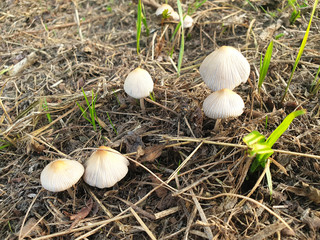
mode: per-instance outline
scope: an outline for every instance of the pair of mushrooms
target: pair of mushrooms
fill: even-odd
[[[170,5],[166,4],[162,4],[161,6],[157,8],[156,13],[157,17],[158,16],[162,15],[164,11],[167,11],[167,14],[172,17],[173,20],[175,21],[179,21],[180,19],[179,14],[175,11],[174,10]],[[186,15],[183,20],[183,28],[190,28],[193,24],[193,18],[191,16],[187,15]]]
[[[221,119],[240,116],[243,112],[244,107],[244,103],[241,97],[236,93],[232,91],[235,87],[246,82],[250,73],[250,65],[247,60],[239,51],[232,47],[228,46],[223,46],[216,50],[206,57],[200,66],[200,75],[208,87],[214,92],[205,99],[203,105],[203,110],[205,115],[210,118],[217,119]],[[216,121],[215,130],[217,130],[218,122],[220,121]]]
[[[98,150],[94,152],[86,162],[85,167],[80,163],[74,160],[62,159],[56,160],[48,164],[41,173],[40,180],[43,187],[47,190],[54,192],[58,192],[66,190],[70,188],[79,181],[82,176],[84,180],[88,185],[100,188],[108,188],[113,186],[127,174],[129,162],[122,154],[115,150],[101,145]]]

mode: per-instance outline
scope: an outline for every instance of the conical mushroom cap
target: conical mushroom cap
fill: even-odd
[[[81,163],[74,160],[63,159],[59,159],[50,163],[45,167],[41,173],[40,178],[41,183],[44,188],[49,191],[56,192],[63,191],[71,187],[79,181],[82,176],[84,172],[84,168]]]
[[[227,89],[222,89],[211,94],[204,100],[203,105],[203,110],[205,115],[210,118],[216,119],[220,119],[240,116],[243,112],[244,107],[244,103],[241,97],[237,94],[231,90]]]
[[[102,188],[107,188],[111,187],[123,178],[127,174],[128,170],[129,161],[122,154],[115,150],[108,147],[101,146],[98,150],[94,152],[86,162],[85,165],[84,181],[88,184],[95,187]]]
[[[168,14],[170,15],[170,13],[174,12],[173,8],[169,5],[167,4],[162,4],[161,6],[157,8],[156,13],[157,16],[162,15],[162,13],[166,10],[168,10]]]
[[[226,88],[231,89],[231,90],[242,83],[246,82],[249,76],[250,72],[250,65],[244,56],[236,49],[232,47],[228,46],[223,46],[213,52],[206,57],[200,66],[199,70],[202,78],[208,87],[213,91],[217,91]]]
[[[149,96],[150,92],[152,92],[154,83],[149,73],[145,70],[140,68],[136,68],[136,69],[129,73],[124,83],[124,89],[126,93],[130,96],[134,98],[139,99]]]

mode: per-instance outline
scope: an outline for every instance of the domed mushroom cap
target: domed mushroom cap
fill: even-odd
[[[241,97],[236,93],[231,90],[227,89],[224,89],[211,93],[204,101],[203,106],[203,110],[205,115],[210,118],[217,119],[221,119],[231,117],[235,117],[240,116],[243,112],[244,107],[244,103]]]
[[[136,68],[136,69],[129,73],[124,83],[124,89],[127,94],[132,97],[138,99],[146,97],[153,91],[153,86],[154,84],[152,79],[149,73],[145,70],[140,68]]]
[[[224,88],[233,89],[242,83],[246,82],[249,76],[250,72],[250,65],[245,57],[236,49],[232,47],[228,46],[223,46],[216,50],[206,57],[200,66],[199,70],[202,78],[207,85],[211,90],[216,91],[220,90]]]
[[[115,150],[105,146],[101,146],[98,150],[94,152],[86,162],[85,167],[84,181],[88,184],[95,187],[102,188],[108,188],[114,185],[123,178],[124,178],[128,171],[129,161],[122,154]]]
[[[166,4],[162,4],[161,6],[157,8],[156,13],[157,16],[162,15],[162,14],[166,9],[169,15],[171,15],[169,14],[175,11],[173,9],[170,5]]]
[[[186,15],[183,22],[183,27],[186,28],[190,28],[193,24],[193,18],[191,16],[187,15]]]
[[[71,187],[79,181],[82,176],[84,172],[84,168],[81,163],[74,160],[63,159],[59,159],[50,163],[45,167],[41,173],[40,177],[40,181],[43,187],[47,190],[54,192],[58,192],[63,191]]]
[[[175,12],[171,12],[170,15],[173,19],[173,20],[178,21],[180,20],[180,17],[178,13],[174,11]]]

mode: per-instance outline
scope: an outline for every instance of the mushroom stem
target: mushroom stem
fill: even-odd
[[[74,191],[73,187],[69,188],[68,187],[67,191],[69,195],[73,200],[74,198]]]
[[[140,98],[140,106],[142,111],[142,115],[143,113],[145,116],[146,112],[144,102],[144,98]]]
[[[221,123],[221,119],[216,119],[215,126],[214,127],[214,131],[217,132],[218,132],[220,123]]]

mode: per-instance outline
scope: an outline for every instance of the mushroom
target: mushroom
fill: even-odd
[[[166,4],[162,4],[161,6],[157,8],[156,13],[157,16],[162,15],[165,10],[167,10],[167,14],[172,17],[173,20],[178,21],[179,21],[179,14],[176,12],[174,10],[170,5]]]
[[[145,70],[138,67],[136,69],[129,73],[124,83],[124,89],[127,94],[132,97],[138,99],[140,99],[140,103],[141,109],[144,115],[146,113],[144,103],[144,98],[148,96],[153,90],[153,86],[154,84],[152,79],[149,73]]]
[[[73,185],[77,183],[82,176],[84,172],[84,168],[82,164],[74,160],[63,159],[59,159],[50,163],[45,167],[41,173],[40,177],[40,181],[43,187],[47,190],[54,192],[58,192],[70,189]]]
[[[163,4],[159,7],[158,7],[155,14],[158,16],[163,14],[164,11],[167,10],[168,15],[172,15],[170,14],[174,12],[174,11],[172,7],[170,5],[166,4]]]
[[[207,56],[202,63],[199,70],[202,78],[207,85],[212,91],[216,91],[220,90],[224,88],[233,89],[242,83],[246,82],[249,76],[250,72],[250,65],[247,60],[239,51],[232,47],[228,46],[222,46]]]
[[[240,116],[243,112],[244,107],[244,103],[241,97],[236,93],[229,89],[221,89],[221,90],[214,92],[211,94],[204,100],[203,105],[203,110],[205,115],[210,118],[217,119],[216,123],[215,124],[214,130],[217,131],[220,120],[221,119]]]
[[[88,185],[100,188],[108,188],[114,185],[123,178],[124,178],[128,171],[129,161],[122,154],[115,150],[109,147],[101,146],[98,150],[93,153],[85,163],[85,172],[83,178]]]
[[[193,24],[193,18],[191,17],[192,16],[186,15],[183,21],[183,28],[190,28]]]

